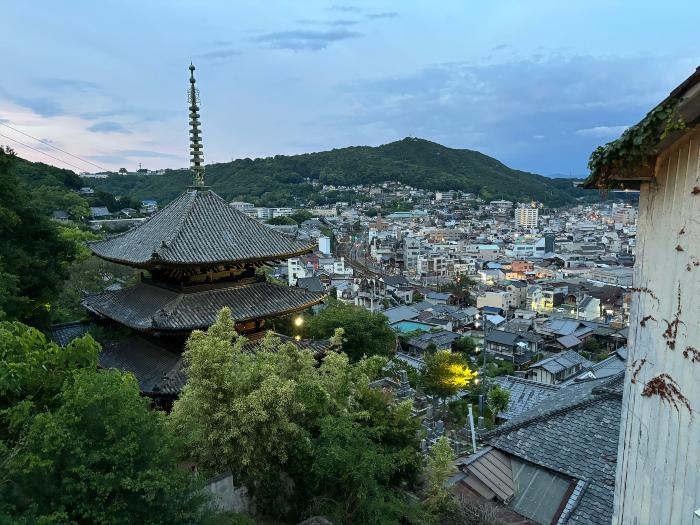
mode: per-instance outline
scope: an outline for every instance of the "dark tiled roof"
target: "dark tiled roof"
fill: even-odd
[[[66,346],[73,339],[82,335],[88,331],[89,327],[88,323],[76,322],[70,322],[61,324],[53,325],[51,329],[51,339],[57,344],[62,347]]]
[[[583,372],[575,377],[568,380],[562,384],[562,386],[580,381],[586,379],[600,379],[616,375],[624,371],[626,368],[627,348],[619,349],[609,357],[599,362],[593,364]]]
[[[220,197],[210,190],[188,190],[174,201],[138,226],[124,233],[108,239],[91,243],[90,247],[96,255],[115,262],[145,268],[160,265],[190,265],[282,259],[312,251],[314,246],[275,231],[230,206]]]
[[[497,416],[502,419],[510,420],[522,414],[544,400],[560,390],[561,386],[545,384],[540,382],[512,376],[501,376],[493,379],[493,381],[510,392],[510,396],[508,409]]]
[[[104,368],[111,368],[131,372],[137,380],[142,392],[149,393],[160,391],[159,385],[167,374],[181,361],[181,356],[141,337],[132,337],[106,346],[99,356],[99,365]]]
[[[583,367],[590,367],[592,363],[573,350],[568,350],[542,360],[534,364],[530,367],[531,369],[538,368],[542,368],[548,372],[553,374],[570,369],[577,365],[581,365]]]
[[[387,286],[397,287],[400,286],[406,286],[410,284],[406,277],[401,275],[396,276],[390,275],[385,275],[380,278]]]
[[[435,332],[428,332],[411,338],[408,342],[409,345],[419,348],[422,350],[426,350],[431,343],[435,345],[438,349],[449,347],[453,342],[462,337],[460,334],[443,330]]]
[[[125,289],[92,295],[85,298],[82,304],[88,309],[97,314],[114,320],[131,328],[144,331],[153,330],[189,330],[205,328],[213,324],[219,311],[224,307],[230,307],[233,320],[240,321],[276,316],[302,309],[322,301],[326,294],[264,282],[257,282],[249,284],[233,286],[229,283],[209,286],[199,286],[183,293],[146,283],[140,283]]]
[[[611,522],[619,429],[620,423],[623,373],[611,378],[601,379],[568,386],[484,437],[485,441],[493,447],[530,462],[578,479],[588,483],[578,497],[578,503],[572,510],[568,523],[575,525],[607,525]]]
[[[321,292],[326,291],[319,277],[301,277],[297,279],[297,287],[313,292]]]
[[[536,342],[543,341],[541,337],[533,333],[525,332],[516,333],[503,330],[493,330],[485,337],[485,341],[504,345],[513,346],[520,341],[525,341]]]

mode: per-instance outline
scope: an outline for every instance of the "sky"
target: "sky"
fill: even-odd
[[[626,127],[637,122],[700,64],[696,34],[700,8],[698,1],[595,0],[395,1],[315,1],[74,0],[67,2],[24,0],[3,5],[0,44],[4,50],[0,80],[0,144],[8,144],[22,157],[83,171],[125,168],[174,168],[188,166],[187,66],[193,60],[200,93],[205,162],[224,162],[237,158],[302,153],[356,145],[379,145],[413,135],[452,147],[478,150],[515,168],[547,175],[585,175],[588,156],[595,147],[617,138]]]

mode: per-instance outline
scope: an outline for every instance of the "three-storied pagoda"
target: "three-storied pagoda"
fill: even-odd
[[[240,333],[260,332],[267,319],[299,311],[322,301],[325,295],[269,282],[257,268],[313,251],[314,246],[273,230],[233,208],[223,199],[204,185],[204,170],[199,115],[198,95],[195,87],[194,66],[190,65],[190,86],[189,91],[191,167],[194,177],[193,185],[178,198],[140,225],[122,234],[89,244],[93,253],[102,259],[142,269],[141,282],[127,288],[88,296],[82,303],[89,311],[101,318],[108,319],[137,331],[150,342],[165,343],[169,349],[180,347],[191,331],[209,327],[223,307],[229,307]]]

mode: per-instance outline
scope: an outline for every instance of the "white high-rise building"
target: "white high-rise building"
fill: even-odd
[[[528,206],[522,205],[515,209],[515,223],[516,227],[531,228],[536,228],[538,224],[538,208],[533,205]]]
[[[327,255],[331,255],[331,240],[329,236],[321,235],[318,239],[319,250],[322,254]]]

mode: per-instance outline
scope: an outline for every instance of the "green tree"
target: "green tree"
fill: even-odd
[[[312,509],[329,517],[336,524],[399,523],[400,519],[408,514],[416,514],[417,510],[397,488],[391,488],[391,481],[405,460],[401,453],[389,451],[381,445],[377,431],[347,417],[327,417],[321,422],[320,435],[315,442],[311,472],[313,492],[317,495]]]
[[[51,305],[59,291],[64,280],[68,275],[68,265],[76,256],[77,251],[76,244],[60,237],[58,226],[48,218],[36,212],[28,192],[14,172],[16,158],[9,148],[0,148],[0,257],[0,287],[5,288],[0,295],[0,311],[4,311],[8,318],[26,321],[32,324],[47,327]]]
[[[464,354],[473,354],[476,348],[476,344],[472,338],[468,336],[465,336],[455,341],[452,346],[454,351],[460,352]]]
[[[205,472],[214,473],[231,470],[238,484],[244,484],[253,491],[260,509],[290,518],[298,517],[313,505],[340,512],[341,497],[356,489],[354,500],[364,509],[384,508],[381,501],[397,495],[398,487],[415,482],[420,460],[417,439],[418,422],[411,416],[410,405],[392,405],[383,393],[369,388],[369,383],[387,362],[378,355],[352,364],[344,352],[329,352],[319,360],[311,351],[301,350],[269,334],[262,342],[262,351],[252,354],[243,351],[244,339],[236,334],[229,312],[223,309],[216,323],[206,333],[194,332],[188,341],[185,355],[189,380],[171,415],[170,426],[184,438],[188,458],[195,460]],[[342,437],[331,432],[332,427],[358,435],[364,447],[370,439],[372,448],[367,453],[373,459],[363,464],[361,472],[372,489],[367,493],[362,480],[341,490],[337,482],[330,483],[326,477],[342,476],[348,459],[320,452],[332,441]],[[335,346],[342,344],[342,330],[331,337]]]
[[[583,349],[587,352],[594,354],[600,351],[601,346],[597,339],[593,337],[588,337],[585,341],[583,345]]]
[[[510,391],[498,385],[494,385],[488,392],[487,397],[487,403],[492,413],[494,425],[498,415],[508,409],[510,398]]]
[[[87,200],[75,193],[67,190],[65,187],[49,186],[41,186],[32,190],[32,198],[36,207],[42,214],[49,215],[54,211],[59,210],[63,210],[67,212],[73,220],[79,220],[85,217],[89,216],[89,206]]]
[[[425,356],[425,366],[423,371],[422,382],[426,388],[426,392],[436,395],[442,399],[455,394],[459,391],[465,389],[475,379],[477,374],[470,369],[468,360],[465,356],[459,353],[446,350],[441,350]]]
[[[327,308],[317,315],[309,319],[308,325],[308,334],[312,337],[318,339],[331,337],[337,328],[343,328],[346,339],[342,349],[354,363],[363,357],[377,355],[388,356],[394,351],[396,343],[396,334],[389,325],[387,318],[382,314],[370,312],[363,308],[347,305],[336,305]]]
[[[448,440],[445,436],[441,436],[431,448],[429,454],[424,470],[424,474],[426,487],[426,503],[428,507],[433,513],[440,514],[444,513],[448,506],[454,507],[454,505],[450,505],[452,498],[445,485],[455,468],[453,464],[454,456],[454,452],[451,447]]]
[[[95,524],[145,523],[149,524],[194,523],[203,517],[203,495],[191,475],[175,463],[175,440],[167,431],[164,414],[149,410],[149,401],[140,395],[139,388],[133,376],[116,371],[98,371],[96,367],[99,347],[89,335],[79,338],[64,348],[59,348],[36,330],[20,323],[0,323],[0,454],[4,484],[0,494],[0,523]]]
[[[306,210],[301,209],[289,216],[298,224],[300,224],[307,220],[311,219],[314,216],[310,212]]]
[[[295,225],[297,224],[295,220],[293,218],[285,216],[281,216],[279,217],[275,217],[270,219],[266,221],[267,224],[276,225]]]

